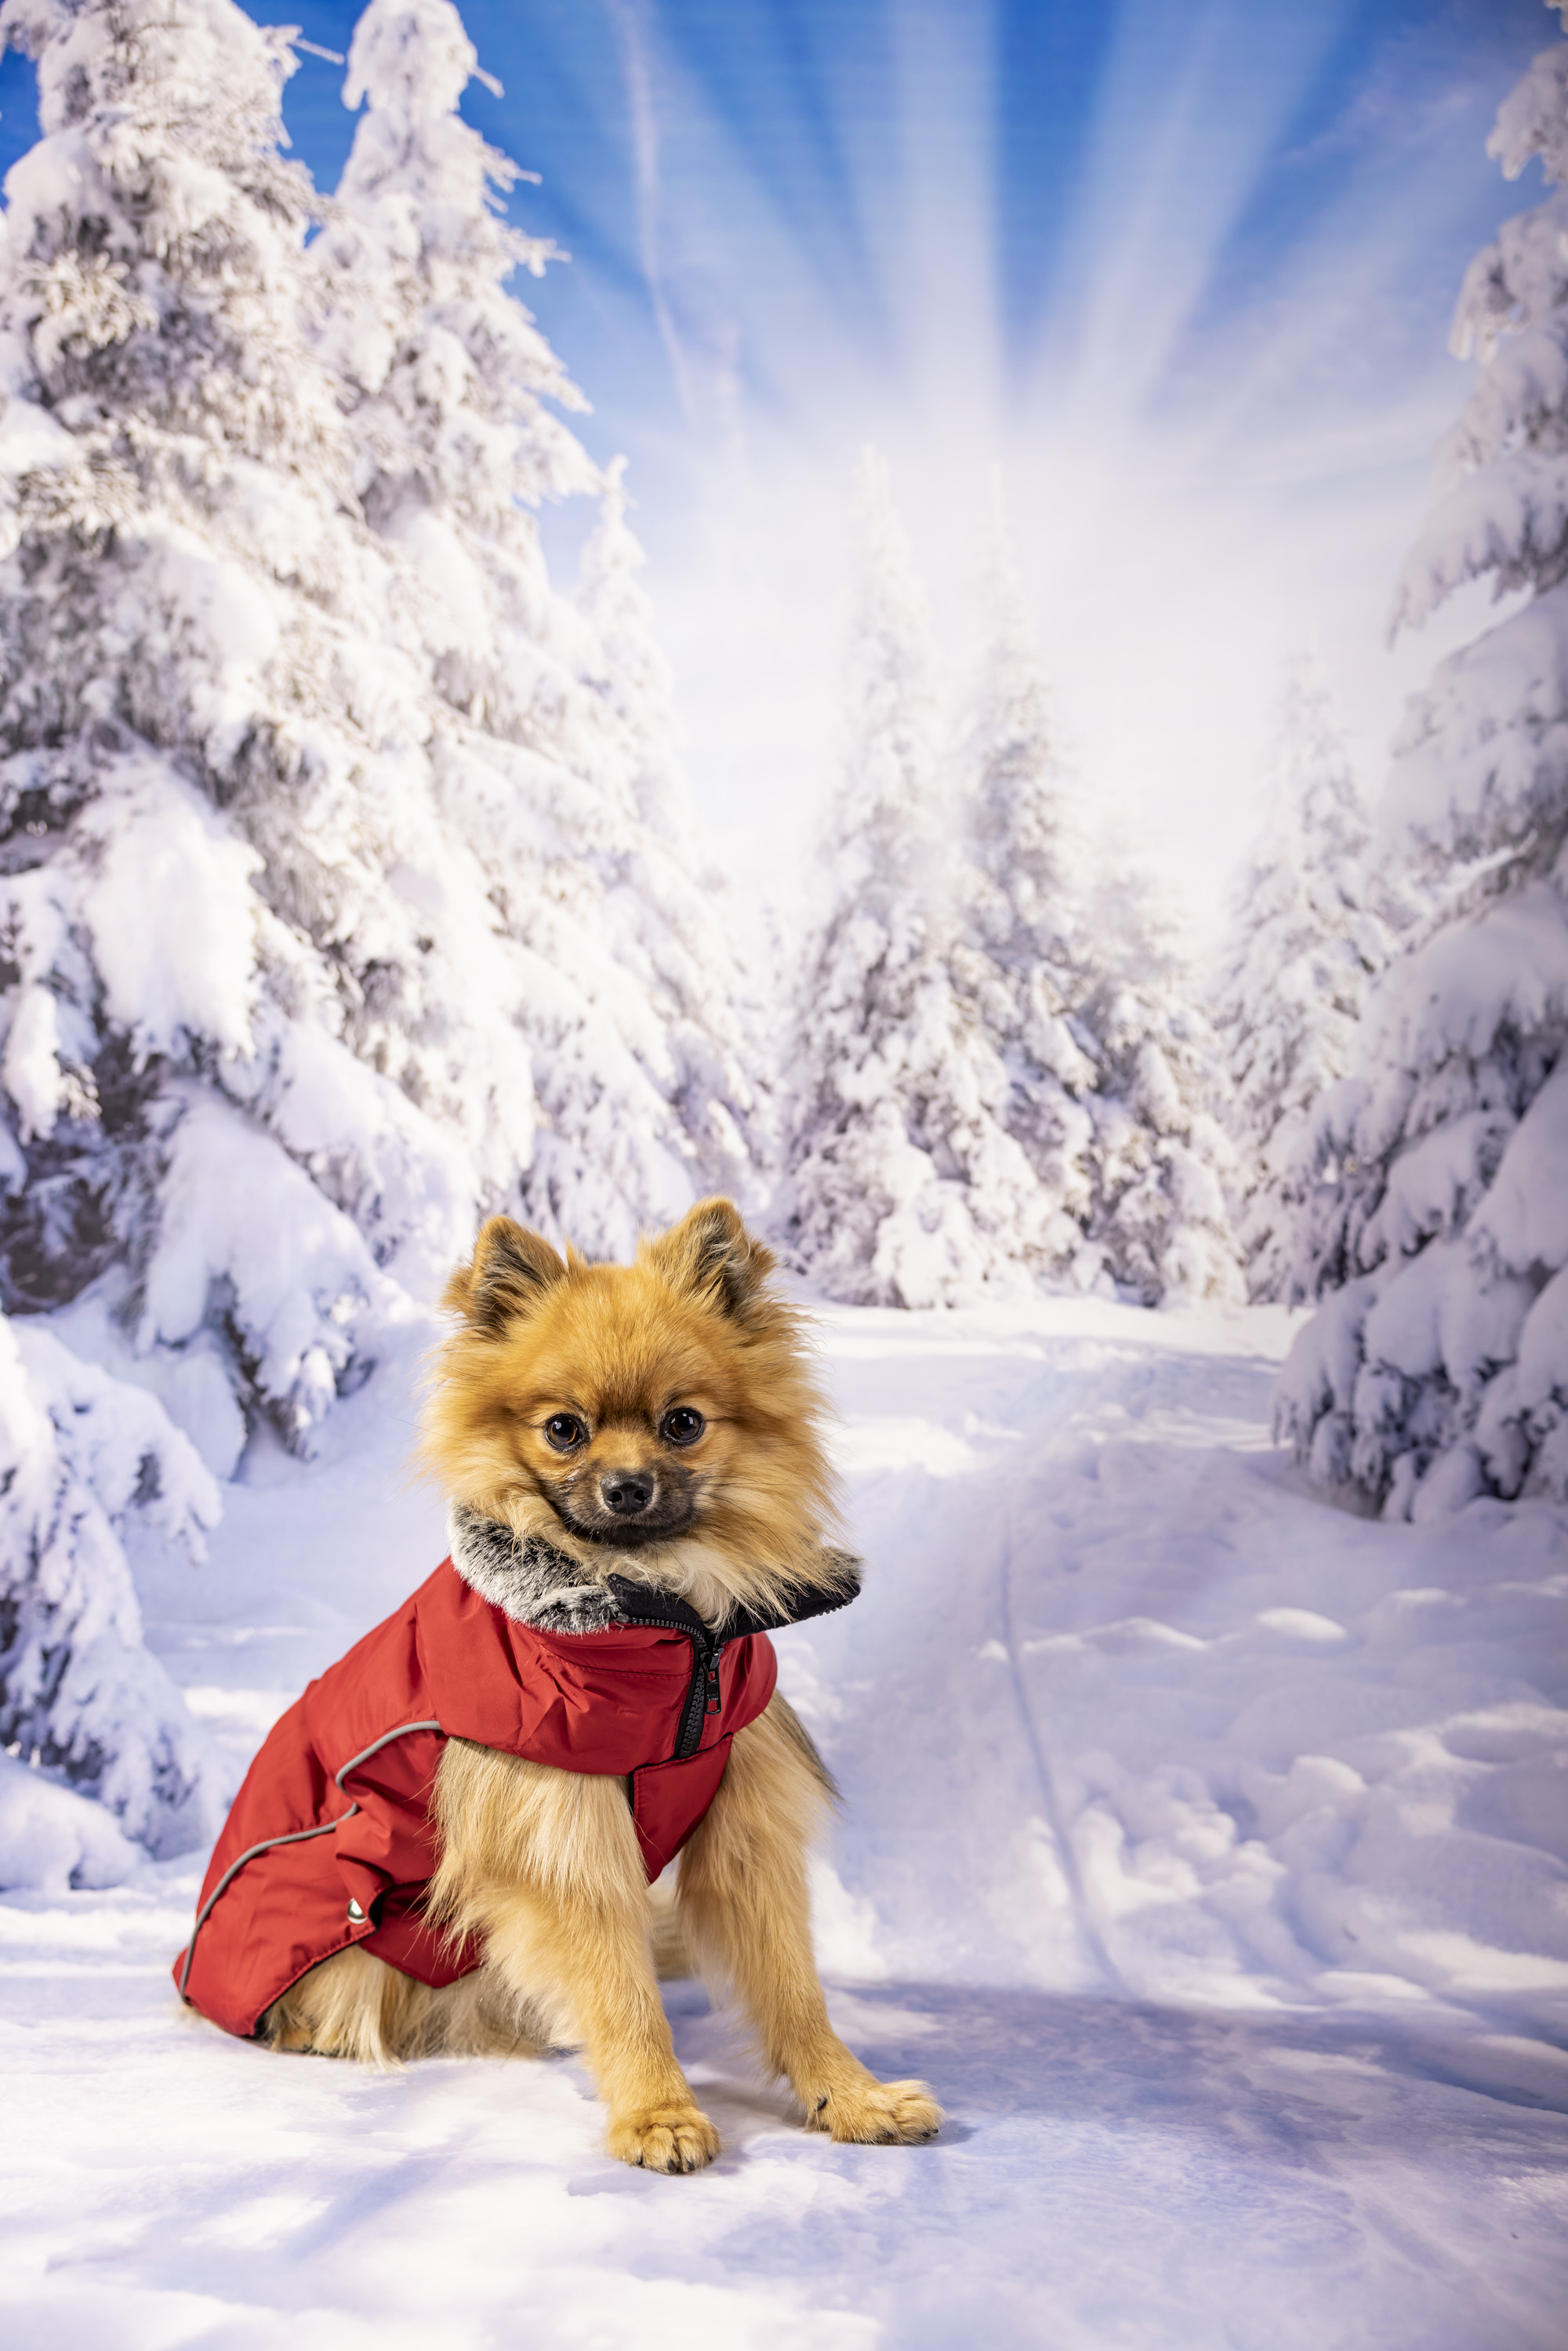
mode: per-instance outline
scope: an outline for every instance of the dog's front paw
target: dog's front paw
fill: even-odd
[[[842,2143],[911,2144],[929,2140],[937,2131],[945,2116],[924,2083],[911,2080],[883,2085],[869,2077],[865,2083],[831,2089],[808,2110],[808,2126],[828,2133],[834,2141]]]
[[[721,2150],[721,2141],[714,2126],[695,2105],[675,2105],[644,2109],[613,2118],[606,2140],[611,2153],[627,2163],[664,2173],[688,2173],[700,2169],[715,2159]]]

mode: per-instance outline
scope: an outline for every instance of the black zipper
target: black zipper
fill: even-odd
[[[678,1633],[690,1640],[693,1649],[693,1670],[682,1713],[674,1760],[687,1760],[698,1750],[707,1712],[720,1710],[719,1662],[727,1639],[681,1623],[673,1616],[622,1614],[620,1623]]]
[[[790,1589],[781,1613],[758,1614],[744,1609],[733,1611],[722,1634],[712,1631],[688,1604],[672,1595],[664,1610],[657,1613],[627,1605],[632,1594],[645,1593],[649,1587],[613,1574],[610,1580],[619,1624],[681,1634],[693,1644],[693,1672],[683,1708],[674,1760],[687,1760],[698,1750],[707,1713],[720,1711],[719,1667],[723,1652],[728,1644],[839,1609],[855,1598],[860,1583],[854,1562],[848,1562],[849,1575],[836,1586]]]

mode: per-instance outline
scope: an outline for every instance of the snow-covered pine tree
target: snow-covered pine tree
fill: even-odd
[[[371,0],[354,27],[343,98],[360,115],[350,155],[310,259],[319,340],[350,421],[355,485],[371,527],[406,549],[420,580],[418,621],[442,695],[493,735],[556,751],[569,691],[575,632],[548,578],[535,511],[542,500],[596,490],[599,475],[579,440],[554,412],[587,404],[508,281],[519,269],[540,277],[556,249],[512,226],[498,208],[523,173],[460,117],[460,98],[480,68],[453,0]]]
[[[532,1151],[531,1070],[508,1011],[520,977],[495,938],[484,872],[442,829],[425,748],[432,727],[419,675],[398,642],[400,576],[355,515],[336,390],[303,335],[298,292],[309,184],[277,152],[287,45],[225,0],[5,0],[0,37],[36,57],[42,139],[11,172],[0,303],[7,399],[0,430],[6,551],[0,564],[0,820],[5,854],[3,1081],[16,1129],[0,1238],[5,1303],[36,1310],[93,1293],[208,1460],[227,1470],[257,1412],[301,1445],[341,1384],[365,1366],[383,1263],[423,1287],[470,1238],[476,1201],[498,1192]]]
[[[1438,667],[1427,690],[1413,699],[1397,739],[1385,815],[1436,901],[1426,932],[1376,986],[1364,1023],[1354,1145],[1375,1195],[1356,1250],[1363,1271],[1329,1300],[1298,1340],[1281,1381],[1281,1424],[1321,1480],[1353,1483],[1393,1517],[1436,1515],[1482,1493],[1568,1492],[1568,43],[1542,54],[1502,105],[1489,148],[1513,178],[1538,154],[1553,194],[1506,225],[1469,266],[1457,309],[1454,350],[1481,358],[1481,375],[1439,456],[1443,494],[1402,578],[1394,624],[1417,625],[1464,581],[1490,576],[1498,591],[1530,590],[1523,607]]]
[[[1225,1195],[1235,1159],[1221,1120],[1225,1082],[1218,1042],[1197,1004],[1195,979],[1169,912],[1149,877],[1106,856],[1088,902],[1088,934],[1094,941],[1093,962],[1075,1012],[1074,1030],[1095,1071],[1095,1091],[1087,1098],[1095,1130],[1089,1155],[1092,1191],[1088,1230],[1108,1276],[1122,1294],[1146,1305],[1245,1295]]]
[[[1393,945],[1386,890],[1369,867],[1371,828],[1325,671],[1317,656],[1302,653],[1288,664],[1269,772],[1265,824],[1239,874],[1215,1018],[1230,1080],[1228,1120],[1239,1162],[1235,1189],[1239,1238],[1251,1297],[1300,1304],[1345,1279],[1346,1217],[1354,1188],[1342,1175],[1334,1117],[1343,1099],[1333,1092],[1352,1064],[1369,980],[1386,965]]]
[[[951,965],[960,1002],[1002,1061],[1008,1082],[998,1121],[1021,1149],[1055,1214],[1051,1272],[1091,1283],[1099,1270],[1095,1253],[1083,1246],[1092,1197],[1089,1158],[1093,1123],[1086,1103],[1096,1072],[1072,1031],[1071,1017],[1083,984],[1085,955],[1061,768],[1044,681],[997,482],[977,588],[978,646],[952,755],[956,830],[970,862],[956,874],[960,911]]]
[[[626,793],[643,820],[690,866],[697,858],[695,831],[677,751],[673,676],[655,636],[651,601],[641,579],[647,557],[627,521],[626,459],[618,455],[603,469],[598,524],[582,548],[575,601],[598,658],[591,682],[609,741],[624,774]]]
[[[844,664],[845,719],[841,780],[823,845],[822,919],[810,935],[800,977],[789,1067],[787,1245],[793,1260],[831,1295],[849,1301],[916,1307],[960,1303],[1019,1282],[1053,1258],[1052,1209],[1018,1145],[997,1122],[1008,1084],[998,1059],[953,988],[951,904],[935,819],[929,632],[925,603],[883,458],[869,450],[861,463],[856,491],[857,558]]]
[[[487,871],[493,917],[523,957],[522,1024],[541,1113],[521,1186],[525,1211],[601,1253],[625,1252],[640,1226],[667,1221],[700,1189],[747,1190],[747,1081],[732,1004],[734,969],[720,923],[692,872],[691,827],[661,699],[665,689],[631,572],[640,554],[623,525],[618,476],[591,549],[580,609],[550,588],[533,511],[541,500],[604,486],[584,450],[548,405],[584,405],[508,280],[518,268],[541,273],[552,249],[497,218],[497,201],[520,176],[457,112],[477,59],[452,0],[371,0],[354,32],[344,98],[364,110],[327,226],[312,253],[320,347],[340,383],[365,513],[418,579],[412,611],[439,695],[431,743],[444,823]]]
[[[623,952],[638,951],[640,969],[666,1022],[676,1072],[672,1098],[695,1155],[698,1187],[752,1202],[772,1148],[770,1105],[762,1053],[728,922],[727,883],[718,872],[704,868],[701,842],[678,750],[672,674],[655,636],[652,606],[640,577],[647,557],[626,520],[625,459],[617,456],[604,471],[599,523],[584,545],[575,602],[590,634],[583,681],[593,701],[587,762],[621,806],[629,803],[634,820],[602,871],[622,921]]]
[[[141,1615],[120,1534],[133,1520],[203,1558],[204,1533],[218,1518],[218,1489],[187,1438],[172,1426],[154,1397],[78,1360],[47,1329],[0,1318],[0,1745],[109,1805],[127,1833],[158,1855],[186,1850],[213,1834],[220,1793],[206,1741],[164,1670],[142,1646]]]

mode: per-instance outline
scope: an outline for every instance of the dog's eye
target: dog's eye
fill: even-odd
[[[677,1446],[687,1446],[695,1442],[702,1434],[706,1426],[704,1416],[693,1407],[676,1406],[667,1413],[661,1426],[661,1435],[668,1441]]]
[[[555,1451],[563,1452],[574,1449],[585,1440],[587,1432],[582,1422],[573,1415],[558,1413],[545,1422],[543,1431],[546,1441]]]

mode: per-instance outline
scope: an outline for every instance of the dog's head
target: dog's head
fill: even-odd
[[[454,1501],[564,1548],[591,1573],[632,1573],[691,1593],[716,1578],[728,1598],[757,1601],[784,1582],[810,1576],[833,1515],[832,1485],[819,1436],[821,1409],[797,1311],[771,1290],[772,1254],[750,1237],[727,1200],[703,1201],[669,1232],[641,1244],[632,1267],[589,1263],[569,1248],[564,1259],[541,1237],[500,1216],[483,1226],[471,1264],[454,1274],[444,1301],[461,1320],[439,1356],[425,1423],[424,1458]]]

